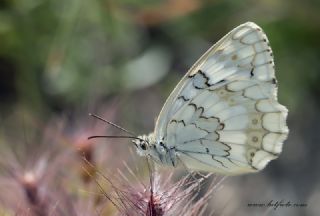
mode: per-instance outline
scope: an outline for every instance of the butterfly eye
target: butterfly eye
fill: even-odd
[[[140,147],[141,147],[142,150],[146,150],[146,144],[145,143],[141,143]]]

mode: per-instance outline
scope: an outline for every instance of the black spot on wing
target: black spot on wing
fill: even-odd
[[[183,95],[180,95],[177,99],[181,99],[186,102],[190,100],[188,99]]]
[[[219,81],[218,80],[217,84],[220,84],[225,82],[227,80],[223,79]]]
[[[194,112],[198,111],[196,110],[201,110],[200,116],[202,116],[203,112],[204,112],[204,108],[202,107],[197,107],[197,105],[193,103],[189,103],[188,106],[192,106],[194,108]]]
[[[250,72],[250,77],[253,77],[254,75],[253,70],[254,72],[254,68],[252,68]]]
[[[185,126],[186,126],[186,122],[185,124],[184,120],[179,120],[173,119],[169,122],[172,123],[178,123],[176,124],[181,123]]]
[[[209,83],[209,78],[202,70],[198,70],[198,72],[188,77],[192,78],[192,85],[197,89],[204,89],[211,86]]]

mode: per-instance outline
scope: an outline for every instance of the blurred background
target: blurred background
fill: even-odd
[[[119,132],[88,116],[89,112],[96,113],[139,134],[148,133],[153,130],[155,119],[167,97],[179,80],[199,57],[212,45],[233,28],[244,22],[253,21],[263,28],[267,34],[275,56],[276,74],[279,84],[279,101],[289,108],[288,122],[290,133],[279,159],[270,163],[265,170],[257,174],[228,178],[211,203],[216,215],[320,215],[320,183],[320,123],[320,0],[260,1],[248,0],[238,1],[208,0],[204,1],[190,0],[123,0],[119,1],[113,0],[26,0],[22,1],[0,0],[0,119],[1,123],[0,148],[14,153],[23,166],[35,154],[44,154],[57,143],[76,143],[77,148],[83,147],[85,142],[78,139],[99,134],[119,134]],[[98,156],[104,161],[108,154],[108,163],[116,164],[120,154],[126,160],[127,151],[132,148],[129,141],[101,141],[106,151]],[[307,207],[283,208],[272,209],[248,207],[248,203],[267,203],[272,200],[307,204]]]

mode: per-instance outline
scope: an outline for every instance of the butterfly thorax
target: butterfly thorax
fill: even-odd
[[[167,146],[164,140],[160,139],[156,139],[153,133],[152,133],[148,135],[146,135],[138,136],[138,139],[131,140],[135,145],[137,149],[137,153],[141,156],[149,156],[150,158],[158,163],[165,165],[174,166],[174,168],[177,164],[177,159],[175,149]]]

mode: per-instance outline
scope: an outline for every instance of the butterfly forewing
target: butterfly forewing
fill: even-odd
[[[207,51],[195,64],[182,79],[168,98],[158,118],[154,132],[156,140],[164,140],[167,146],[175,148],[178,157],[189,169],[231,174],[239,174],[263,169],[270,160],[277,158],[282,149],[282,143],[286,139],[288,131],[286,124],[287,109],[277,102],[277,90],[272,52],[266,35],[256,24],[249,22],[234,29]]]

